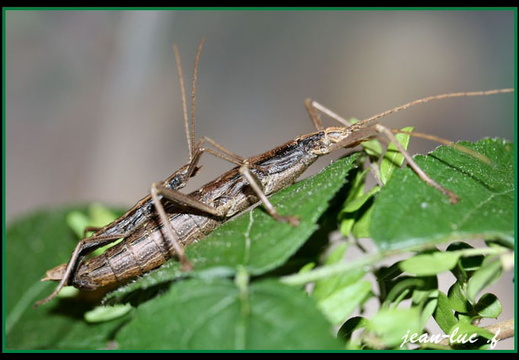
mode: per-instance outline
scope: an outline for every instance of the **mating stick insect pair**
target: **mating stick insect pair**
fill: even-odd
[[[246,210],[257,202],[261,202],[266,210],[275,220],[286,222],[293,226],[298,226],[298,218],[288,215],[280,215],[269,200],[268,196],[291,185],[319,157],[343,148],[352,148],[365,141],[381,136],[396,146],[414,172],[426,183],[449,197],[452,204],[460,200],[458,196],[435,181],[420,168],[395,138],[394,134],[402,131],[391,130],[378,122],[381,117],[429,101],[457,97],[489,95],[514,91],[510,89],[445,94],[420,99],[352,124],[313,100],[307,99],[304,104],[317,131],[300,136],[262,154],[247,158],[240,157],[209,138],[203,136],[195,145],[194,134],[196,85],[198,65],[203,39],[198,48],[195,60],[192,89],[191,121],[188,120],[185,91],[180,59],[176,45],[174,49],[179,76],[182,97],[184,120],[190,157],[189,162],[161,183],[152,184],[149,195],[140,200],[137,204],[116,220],[100,229],[88,228],[84,231],[95,231],[92,235],[79,241],[68,262],[49,270],[43,280],[59,281],[58,287],[47,297],[37,302],[36,307],[54,298],[64,286],[70,285],[83,290],[92,290],[103,287],[123,284],[160,266],[172,257],[177,257],[186,271],[191,265],[184,252],[184,247],[210,233],[231,217]],[[193,192],[186,194],[179,192],[200,169],[198,165],[201,155],[206,152],[233,163],[237,166]],[[343,125],[324,128],[319,115],[319,111],[340,122]],[[86,258],[96,249],[114,242],[123,239],[100,255]],[[451,145],[450,141],[419,133],[411,133],[415,136],[427,138]],[[458,147],[462,151],[470,152],[468,148]],[[481,159],[480,154],[471,154]]]

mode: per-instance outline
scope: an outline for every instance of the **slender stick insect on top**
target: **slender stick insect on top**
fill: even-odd
[[[414,101],[352,124],[313,100],[307,99],[304,104],[317,131],[300,136],[262,154],[247,158],[240,157],[209,138],[203,136],[195,145],[194,134],[196,85],[198,64],[203,43],[203,38],[198,48],[195,60],[192,88],[191,120],[188,119],[183,77],[178,49],[174,46],[182,97],[184,120],[190,157],[189,162],[161,183],[152,183],[149,195],[140,200],[137,204],[116,220],[79,241],[68,262],[49,270],[42,281],[51,280],[60,282],[55,290],[47,297],[37,302],[36,307],[54,298],[64,286],[70,285],[83,290],[90,290],[121,285],[160,266],[172,257],[177,257],[185,270],[192,268],[184,253],[185,246],[206,236],[231,217],[246,210],[255,203],[261,202],[266,210],[275,220],[286,222],[293,226],[298,226],[298,218],[288,215],[280,215],[269,200],[268,196],[291,185],[319,157],[343,148],[352,148],[363,142],[376,137],[382,137],[395,144],[406,160],[408,164],[423,181],[449,197],[452,204],[460,200],[458,196],[435,181],[421,169],[395,138],[396,130],[391,130],[377,122],[381,117],[426,102],[448,98],[489,95],[514,91],[513,89],[452,93],[428,97]],[[238,165],[190,194],[179,192],[199,170],[198,163],[204,151]],[[340,122],[343,125],[324,128],[319,115],[319,111]],[[85,258],[95,250],[119,239],[123,239],[100,255]],[[413,133],[414,136],[423,137],[451,145],[452,142],[429,135]],[[462,151],[470,152],[465,148],[456,146]],[[469,153],[480,159],[480,154]],[[213,147],[203,146],[207,143]]]

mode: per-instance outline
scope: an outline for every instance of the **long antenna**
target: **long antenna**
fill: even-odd
[[[508,88],[504,89],[501,89],[485,91],[467,92],[450,93],[432,96],[413,101],[403,105],[394,108],[358,122],[351,126],[359,127],[363,127],[371,123],[380,118],[416,105],[425,103],[434,100],[439,100],[449,98],[461,97],[478,96],[491,95],[501,93],[505,93],[512,92],[515,90],[512,88]]]
[[[173,48],[177,67],[177,71],[178,73],[181,92],[183,111],[184,122],[186,137],[188,143],[189,157],[190,161],[192,160],[194,151],[194,146],[193,141],[194,135],[190,134],[190,130],[188,117],[187,110],[187,104],[185,90],[184,80],[182,70],[181,62],[179,52],[176,44],[173,44]]]
[[[196,87],[198,72],[198,65],[202,48],[205,40],[203,36],[199,44],[195,59],[193,74],[192,88],[191,99],[191,139],[189,143],[192,145],[194,142],[195,127],[195,123],[196,115],[195,117],[196,105]]]

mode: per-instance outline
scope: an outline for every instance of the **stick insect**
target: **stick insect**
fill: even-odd
[[[177,257],[185,270],[190,269],[190,264],[184,253],[184,247],[204,237],[235,215],[260,202],[272,218],[297,226],[298,218],[288,215],[280,215],[267,196],[291,185],[319,157],[344,148],[352,148],[365,141],[378,137],[384,137],[387,141],[394,143],[409,165],[424,182],[440,191],[454,203],[460,201],[458,196],[438,183],[422,170],[395,138],[394,134],[400,131],[388,129],[378,121],[382,117],[426,102],[448,98],[489,95],[514,91],[513,89],[452,93],[428,97],[414,101],[352,124],[312,99],[306,99],[304,104],[317,131],[300,136],[262,154],[246,158],[241,157],[207,137],[202,137],[195,146],[194,135],[196,86],[198,62],[203,44],[202,38],[195,59],[192,88],[191,121],[188,120],[183,78],[178,50],[174,47],[181,89],[184,119],[190,157],[189,162],[161,183],[152,184],[149,194],[118,219],[79,241],[68,262],[49,270],[43,280],[59,281],[58,286],[49,296],[37,302],[36,307],[54,298],[64,286],[71,285],[82,290],[91,290],[125,283],[160,266],[173,257]],[[225,159],[237,166],[193,192],[185,194],[178,191],[199,171],[198,163],[203,152]],[[340,122],[341,126],[323,127],[319,111]],[[122,240],[97,257],[85,258],[95,250],[122,238]],[[450,141],[424,134],[413,133],[414,136],[427,138],[451,145]],[[457,148],[469,152],[466,148]]]

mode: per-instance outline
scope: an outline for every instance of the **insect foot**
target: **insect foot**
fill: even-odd
[[[281,222],[285,222],[289,223],[292,227],[298,226],[300,224],[300,220],[299,217],[295,216],[286,216],[276,215],[278,216],[274,219]]]

